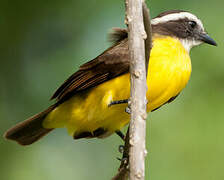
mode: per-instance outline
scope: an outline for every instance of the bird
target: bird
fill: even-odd
[[[97,57],[86,63],[80,66],[79,70],[72,74],[56,91],[51,98],[56,100],[49,108],[18,124],[8,130],[4,135],[5,138],[16,142],[21,145],[29,145],[35,142],[56,128],[67,128],[68,134],[75,139],[88,138],[104,138],[114,133],[122,136],[121,129],[129,123],[130,115],[124,111],[127,106],[127,100],[130,96],[130,76],[129,72],[130,60],[128,50],[128,33],[126,29],[117,28],[110,34],[112,45]],[[148,88],[146,95],[147,99],[147,113],[153,112],[162,106],[173,101],[186,86],[190,78],[192,68],[191,67],[190,50],[194,47],[204,43],[216,46],[218,45],[206,32],[201,20],[195,15],[187,11],[179,10],[170,10],[161,13],[151,20],[152,32],[152,46],[148,68],[147,84]]]

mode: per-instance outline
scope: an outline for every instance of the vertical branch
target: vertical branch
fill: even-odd
[[[146,88],[147,90],[146,78],[148,70],[148,66],[151,48],[152,48],[152,36],[151,21],[148,8],[144,0],[125,0],[126,10],[126,23],[128,27],[128,34],[129,42],[128,40],[130,59],[131,88],[131,120],[129,128],[126,134],[124,150],[122,159],[120,167],[117,174],[111,180],[127,180],[129,176],[131,180],[139,179],[137,180],[143,180],[145,177],[145,157],[147,153],[145,147],[146,125],[145,121],[147,117],[146,110]]]
[[[131,88],[131,117],[129,135],[130,150],[129,154],[130,174],[129,173],[130,180],[136,180],[134,179],[144,180],[145,176],[145,162],[146,150],[145,146],[146,128],[146,121],[147,116],[146,111],[146,77],[145,54],[145,44],[144,42],[147,37],[144,27],[143,16],[142,0],[126,0],[126,17],[128,29],[128,38],[130,61]]]
[[[144,25],[147,36],[146,40],[145,41],[145,58],[146,74],[146,78],[147,76],[148,70],[148,66],[150,54],[152,47],[152,30],[151,23],[150,12],[149,8],[148,8],[146,3],[144,1],[143,6],[143,17]]]

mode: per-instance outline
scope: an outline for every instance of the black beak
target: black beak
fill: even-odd
[[[199,40],[200,40],[208,44],[212,45],[217,46],[217,44],[209,35],[205,33],[201,33],[199,36]]]

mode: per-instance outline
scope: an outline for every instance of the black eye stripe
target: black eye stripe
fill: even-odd
[[[183,18],[171,20],[164,22],[163,22],[156,24],[152,24],[153,31],[159,33],[157,34],[172,36],[184,39],[184,38],[188,38],[189,39],[193,38],[198,31],[202,29],[203,29],[203,27],[200,22],[196,19],[192,18],[185,17],[187,18]]]

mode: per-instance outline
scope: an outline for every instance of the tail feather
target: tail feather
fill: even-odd
[[[15,141],[21,145],[29,145],[40,139],[42,137],[54,129],[45,129],[42,125],[44,119],[47,115],[49,113],[55,108],[55,105],[52,105],[46,110],[24,121],[9,129],[4,135],[5,138],[10,140],[14,140]]]

